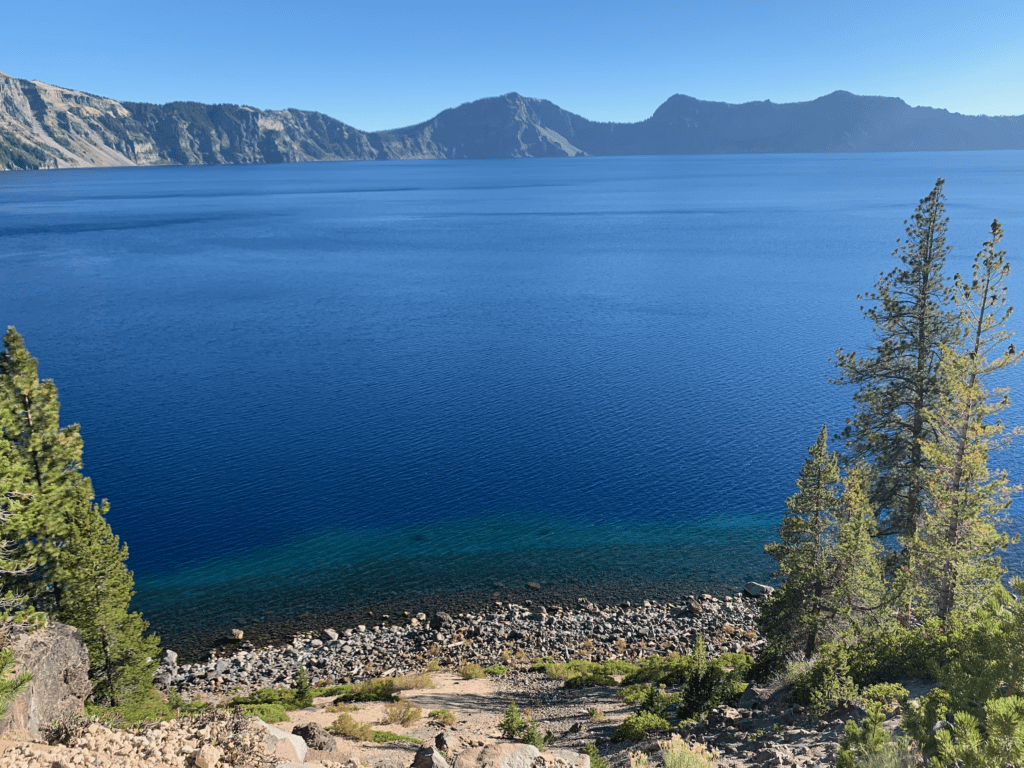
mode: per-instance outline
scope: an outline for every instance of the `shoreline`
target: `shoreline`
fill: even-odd
[[[187,699],[197,696],[223,696],[226,692],[295,685],[300,667],[306,669],[314,686],[355,682],[375,677],[418,673],[430,668],[454,670],[466,664],[500,665],[523,670],[540,659],[562,662],[578,659],[597,661],[620,659],[635,662],[653,656],[692,653],[701,637],[711,658],[727,652],[757,654],[765,642],[755,629],[761,598],[735,592],[720,598],[709,594],[685,595],[670,601],[649,600],[599,604],[582,598],[572,605],[545,605],[531,599],[525,604],[495,601],[483,611],[450,613],[441,610],[429,616],[424,612],[341,629],[329,627],[295,635],[285,643],[256,648],[247,636],[224,640],[219,648],[206,653],[201,662],[189,662],[171,649],[165,651],[155,680],[160,688],[176,690]]]
[[[222,640],[234,629],[243,630],[245,640],[257,649],[290,644],[295,636],[317,634],[328,627],[341,631],[362,625],[403,624],[420,613],[432,616],[439,614],[479,613],[494,609],[496,603],[512,604],[529,607],[534,605],[573,611],[577,609],[581,601],[611,606],[629,603],[642,605],[644,601],[680,603],[690,596],[707,594],[717,598],[742,594],[742,585],[724,583],[719,579],[697,580],[689,578],[662,584],[611,581],[544,586],[539,584],[509,585],[499,584],[490,589],[476,589],[397,596],[391,599],[355,602],[349,605],[255,619],[228,625],[221,621],[183,630],[162,630],[151,625],[150,630],[161,637],[161,648],[172,648],[183,662],[196,662],[211,651],[223,646]]]

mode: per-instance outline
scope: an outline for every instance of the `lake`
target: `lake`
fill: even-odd
[[[494,600],[633,599],[739,589],[747,579],[769,579],[773,563],[763,554],[822,422],[838,430],[851,409],[851,390],[829,384],[835,348],[864,348],[872,337],[856,297],[896,264],[890,256],[912,210],[941,175],[946,181],[951,273],[967,269],[997,217],[1012,264],[1011,304],[1024,297],[1024,151],[944,153],[642,157],[104,169],[0,173],[0,323],[15,325],[60,391],[63,421],[82,423],[86,473],[111,505],[108,521],[129,547],[138,592],[133,604],[170,643],[201,642],[236,625],[256,633],[389,611]],[[1024,474],[1020,444],[995,459],[1019,482]],[[1021,553],[1005,558],[1012,571],[1024,574]],[[1021,392],[1020,370],[1003,382]],[[1007,421],[1024,422],[1018,405]]]

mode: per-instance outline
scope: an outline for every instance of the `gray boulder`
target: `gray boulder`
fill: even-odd
[[[45,627],[30,631],[17,627],[12,630],[8,643],[14,651],[16,663],[15,672],[30,671],[34,677],[25,690],[10,705],[6,715],[0,723],[0,733],[10,733],[12,738],[42,739],[40,728],[59,718],[84,714],[84,703],[91,690],[91,684],[88,679],[88,651],[78,629],[50,620]]]
[[[449,768],[449,764],[443,754],[438,750],[433,747],[422,747],[417,752],[412,764],[412,768]]]
[[[490,744],[481,748],[471,748],[460,753],[453,762],[453,768],[533,768],[534,761],[542,755],[535,746],[518,743],[502,742]]]
[[[454,622],[450,614],[445,612],[439,611],[430,619],[430,628],[435,631],[443,629],[453,625]]]
[[[252,722],[252,728],[263,742],[267,754],[276,758],[280,761],[303,763],[309,748],[302,738],[295,734],[283,731],[256,718]]]
[[[745,594],[754,597],[768,596],[774,591],[773,587],[755,582],[751,581],[746,583],[743,590]]]
[[[311,723],[301,726],[297,726],[293,729],[292,733],[301,737],[309,748],[314,750],[329,751],[334,751],[336,748],[336,738],[317,723]]]
[[[548,749],[539,757],[549,766],[558,766],[562,765],[574,768],[590,768],[591,764],[589,755],[580,753],[576,751],[568,749]]]
[[[173,682],[174,676],[170,671],[165,670],[157,673],[154,677],[154,682],[156,686],[162,689],[168,689]]]

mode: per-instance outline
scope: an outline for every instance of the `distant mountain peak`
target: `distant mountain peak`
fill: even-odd
[[[513,158],[554,156],[812,152],[842,152],[983,149],[1024,149],[1024,117],[972,117],[929,108],[911,107],[896,97],[859,96],[841,89],[808,102],[776,104],[768,100],[736,104],[700,100],[680,93],[669,97],[648,119],[635,123],[596,122],[567,111],[547,100],[524,96],[515,91],[462,104],[414,126],[366,133],[323,114],[296,109],[262,110],[248,106],[180,101],[162,105],[118,101],[33,81],[20,80],[0,73],[0,169],[172,164],[264,163],[327,160]]]

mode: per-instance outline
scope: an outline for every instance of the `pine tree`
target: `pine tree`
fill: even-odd
[[[877,538],[877,519],[869,498],[869,469],[862,465],[850,470],[844,480],[841,515],[838,521],[838,544],[835,556],[835,568],[833,576],[834,594],[832,602],[837,617],[850,627],[860,627],[881,622],[880,612],[884,603],[885,593],[881,559],[882,547]]]
[[[32,494],[25,492],[27,474],[19,462],[16,453],[6,441],[0,439],[0,528],[12,517],[20,513],[32,500]],[[29,569],[23,546],[19,546],[17,542],[1,541],[0,546],[0,572],[7,581],[9,585],[28,574]],[[9,589],[0,599],[0,615],[4,615],[24,602],[24,598]]]
[[[116,704],[151,690],[158,638],[143,635],[148,626],[139,614],[128,611],[134,581],[125,564],[128,553],[105,521],[107,503],[95,504],[91,481],[81,474],[82,439],[77,425],[60,428],[58,392],[52,380],[38,380],[38,362],[29,354],[19,333],[11,326],[4,337],[4,350],[0,357],[0,460],[5,457],[10,469],[8,483],[12,486],[11,513],[2,530],[6,539],[14,540],[32,569],[26,574],[4,577],[6,585],[23,592],[34,606],[80,629],[88,647],[92,677],[97,681],[93,694],[94,702]]]
[[[1016,363],[1022,358],[1009,341],[1012,333],[1005,328],[1013,307],[1006,307],[1006,280],[1010,271],[1004,252],[996,250],[1003,233],[998,221],[994,221],[989,238],[976,257],[970,282],[956,275],[954,282],[961,334],[955,346],[942,345],[940,379],[944,396],[926,411],[926,418],[935,428],[935,440],[922,446],[929,467],[926,489],[927,508],[914,535],[902,541],[909,555],[917,597],[928,611],[945,620],[955,609],[978,604],[998,583],[1004,571],[995,552],[1005,549],[1011,538],[1001,532],[1013,489],[1008,485],[1005,471],[988,470],[989,451],[998,446],[1003,428],[997,416],[1009,403],[1006,389],[987,390],[985,381],[992,375]]]
[[[82,444],[78,424],[60,428],[57,390],[52,380],[39,381],[38,361],[29,354],[21,336],[10,326],[4,337],[4,349],[0,356],[0,425],[4,447],[22,473],[15,483],[23,503],[14,509],[4,528],[6,538],[17,541],[31,569],[29,576],[6,580],[7,586],[16,588],[42,610],[52,610],[60,604],[59,586],[53,576],[68,521],[67,511],[83,493],[92,497],[91,481],[81,475]]]
[[[16,454],[5,441],[0,440],[0,526],[31,500],[31,495],[24,492],[26,472],[19,463]],[[32,678],[31,673],[24,671],[14,677],[9,677],[15,662],[14,651],[8,647],[0,650],[0,718],[4,717],[9,705],[25,688]],[[0,540],[0,573],[10,577],[24,576],[27,571],[23,549],[12,543]],[[24,598],[9,591],[0,598],[0,637],[5,637],[10,622],[32,620],[32,616],[25,616],[22,610],[12,618],[11,612],[23,607]]]
[[[93,702],[113,706],[129,703],[146,695],[151,688],[159,651],[159,638],[144,634],[149,625],[139,613],[127,611],[134,592],[132,574],[125,565],[129,550],[113,533],[104,516],[108,508],[106,502],[99,505],[87,502],[72,520],[57,571],[57,580],[63,584],[61,605],[56,615],[58,619],[79,629],[89,650],[90,677],[94,682],[91,698]]]
[[[832,639],[878,609],[882,588],[878,556],[879,546],[873,538],[876,528],[873,510],[868,502],[864,470],[856,468],[841,482],[838,456],[827,449],[827,428],[823,426],[818,439],[810,449],[797,482],[798,492],[787,500],[787,509],[779,528],[780,542],[766,546],[766,550],[779,564],[777,574],[786,580],[763,607],[761,626],[777,651],[798,651],[810,659],[821,642]]]
[[[934,431],[927,419],[926,410],[934,407],[940,391],[939,380],[940,344],[954,342],[955,318],[948,308],[949,294],[942,272],[949,249],[945,243],[946,224],[942,179],[938,180],[930,194],[921,200],[911,220],[906,223],[906,240],[900,243],[893,254],[903,265],[879,277],[875,291],[859,297],[874,303],[861,311],[874,325],[876,341],[868,356],[837,349],[836,362],[840,374],[833,382],[858,386],[854,399],[856,411],[841,436],[845,438],[852,462],[869,462],[873,468],[871,501],[878,511],[881,536],[895,535],[912,536],[924,509],[925,474],[930,467],[922,446],[935,441]]]
[[[0,650],[0,718],[4,717],[10,704],[25,688],[32,679],[32,674],[25,671],[12,678],[8,677],[15,663],[14,651],[10,647]]]

